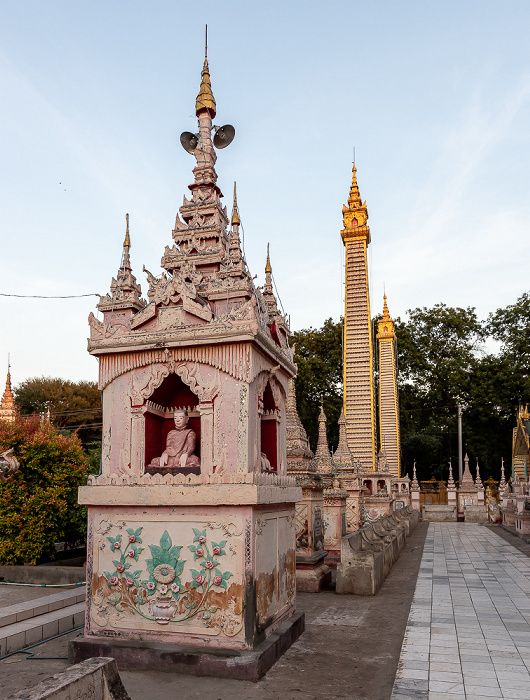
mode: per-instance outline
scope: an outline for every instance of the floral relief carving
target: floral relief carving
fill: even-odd
[[[190,569],[185,571],[186,560],[182,555],[183,545],[174,545],[167,529],[161,536],[158,544],[147,544],[151,555],[148,559],[143,553],[142,527],[137,528],[118,526],[118,533],[110,521],[102,520],[98,529],[106,538],[112,557],[113,570],[104,571],[92,598],[94,608],[93,619],[100,626],[115,623],[121,619],[136,614],[147,620],[162,625],[181,623],[192,618],[202,621],[203,627],[213,627],[229,636],[237,634],[242,628],[242,617],[238,609],[238,599],[233,594],[238,588],[237,584],[227,585],[233,574],[230,570],[223,570],[223,561],[226,556],[226,539],[216,542],[207,538],[206,529],[193,528],[193,542],[185,547],[192,559]],[[232,537],[233,523],[228,523],[224,530]],[[211,529],[217,524],[209,523]]]

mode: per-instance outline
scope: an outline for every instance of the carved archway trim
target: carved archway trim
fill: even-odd
[[[131,376],[131,393],[134,405],[139,405],[149,398],[153,393],[171,373],[176,373],[197,397],[202,402],[212,401],[219,392],[220,386],[219,369],[215,374],[214,380],[207,382],[201,377],[199,364],[186,362],[178,363],[170,362],[168,363],[158,363],[151,365],[147,376],[142,376],[140,382],[133,372]]]

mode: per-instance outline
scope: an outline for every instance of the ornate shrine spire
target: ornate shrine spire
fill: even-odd
[[[469,458],[466,452],[464,460],[464,472],[462,477],[462,481],[460,486],[474,486],[475,484],[469,468]]]
[[[346,421],[343,407],[341,407],[341,413],[338,421],[339,429],[339,442],[336,450],[333,455],[333,462],[338,466],[344,468],[348,468],[352,466],[352,458],[350,450],[347,443],[346,428]]]
[[[8,371],[7,373],[5,390],[0,403],[0,419],[9,422],[14,422],[16,415],[16,409],[13,392],[12,391],[11,382],[10,365],[8,361]]]
[[[236,182],[234,182],[233,205],[233,210],[231,222],[232,228],[237,226],[238,228],[241,223],[238,210],[237,199]]]
[[[315,454],[315,461],[325,463],[331,465],[331,455],[327,439],[326,424],[327,420],[323,409],[323,405],[321,403],[319,416],[318,420],[319,426],[318,442]]]
[[[453,475],[452,466],[452,464],[450,460],[449,463],[449,473],[447,486],[447,490],[450,491],[456,491],[456,487]]]
[[[416,467],[416,463],[414,460],[413,467],[413,476],[411,484],[411,490],[416,491],[420,491],[420,485],[417,478]]]
[[[279,312],[277,306],[277,302],[274,294],[272,282],[272,269],[270,261],[269,248],[269,244],[267,244],[267,256],[265,270],[265,282],[262,293],[267,307],[268,312],[271,317],[279,316]]]
[[[129,230],[129,215],[127,212],[126,217],[126,231],[123,245],[122,260],[116,278],[112,278],[110,289],[110,293],[101,298],[97,308],[103,312],[129,309],[136,311],[143,309],[146,305],[146,301],[141,298],[141,285],[137,283],[136,278],[132,273],[129,253],[131,245]]]

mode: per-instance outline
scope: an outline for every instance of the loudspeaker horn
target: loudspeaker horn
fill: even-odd
[[[213,139],[213,143],[216,148],[221,149],[227,147],[233,140],[235,136],[235,129],[232,125],[228,124],[220,127],[215,127],[215,134]]]
[[[182,147],[189,153],[192,155],[198,144],[198,134],[194,134],[190,132],[183,132],[180,136],[180,140]]]

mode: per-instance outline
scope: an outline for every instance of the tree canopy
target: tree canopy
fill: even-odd
[[[457,403],[463,406],[463,441],[472,465],[478,458],[482,477],[499,478],[501,457],[509,468],[511,457],[511,437],[519,404],[530,402],[530,294],[525,292],[514,304],[491,313],[486,321],[480,322],[474,308],[453,308],[442,304],[409,310],[407,320],[395,319],[398,348],[398,374],[402,460],[403,470],[410,473],[415,460],[419,478],[447,478],[449,459],[457,468]],[[328,440],[334,448],[338,441],[338,419],[342,402],[342,323],[328,319],[320,330],[311,328],[294,333],[295,357],[299,369],[296,384],[299,413],[314,450],[318,435],[318,414],[321,395],[328,420]],[[485,349],[495,341],[501,348],[494,353]]]
[[[53,559],[56,555],[54,544],[64,540],[67,545],[74,546],[83,542],[86,534],[86,509],[77,505],[77,488],[86,478],[88,461],[76,436],[68,437],[60,434],[53,426],[46,422],[41,424],[37,417],[26,419],[19,417],[14,422],[0,421],[0,452],[14,447],[14,454],[20,463],[20,469],[5,483],[0,483],[0,564],[37,563],[43,559]]]
[[[49,410],[52,423],[60,428],[73,432],[77,432],[84,446],[101,438],[101,422],[102,418],[100,393],[95,382],[87,381],[74,382],[58,378],[44,377],[35,377],[26,380],[15,388],[15,401],[22,416],[45,413]]]

